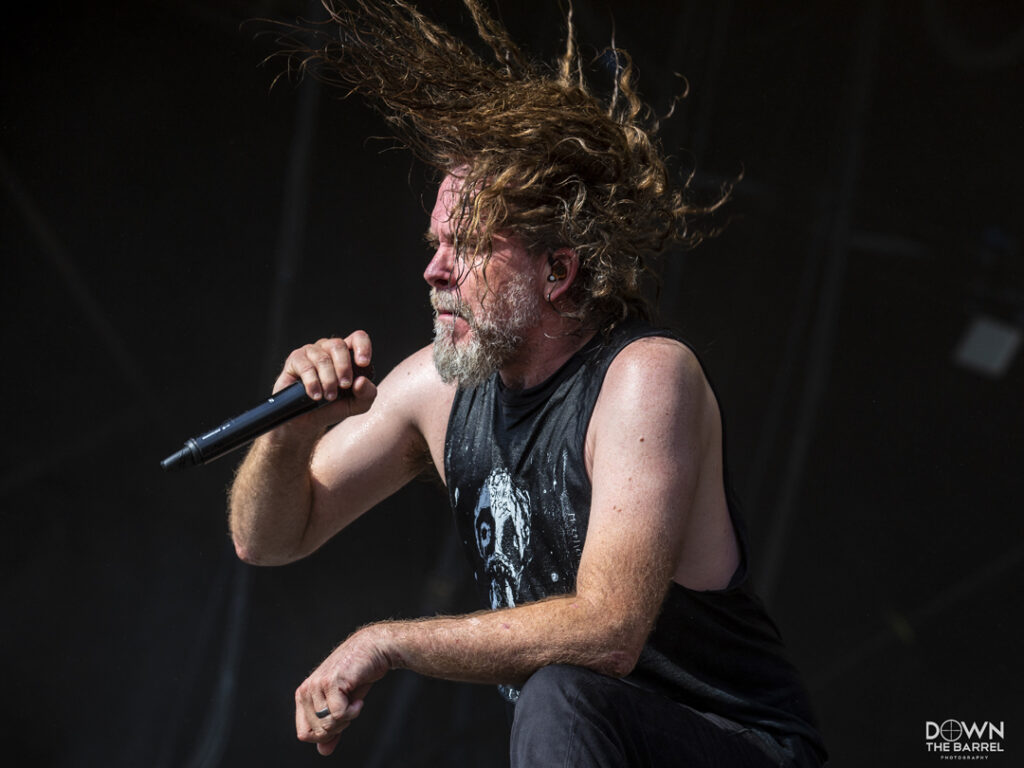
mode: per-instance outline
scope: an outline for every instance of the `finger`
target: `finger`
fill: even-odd
[[[353,704],[356,702],[361,702],[365,699],[372,687],[373,683],[367,683],[353,690],[349,695],[349,699]]]
[[[352,351],[356,365],[363,367],[368,367],[372,360],[372,344],[369,336],[365,331],[359,330],[349,335],[346,340]]]
[[[351,702],[341,717],[340,722],[346,727],[359,716],[364,706],[364,701],[360,700],[356,700]]]
[[[325,742],[319,743],[316,747],[320,755],[327,756],[333,753],[340,739],[340,736],[334,736],[333,738]]]
[[[322,340],[314,345],[307,346],[307,357],[315,368],[324,398],[328,400],[335,400],[338,392],[339,380],[334,359],[328,348],[325,347],[326,342]]]
[[[301,740],[317,742],[319,754],[328,755],[334,751],[340,735],[362,711],[364,704],[363,699],[351,700],[336,689],[327,691],[327,703],[320,709],[315,710],[312,714],[318,720],[308,737]],[[365,686],[358,691],[364,697],[370,686]],[[308,701],[316,700],[316,695]],[[305,719],[310,719],[307,713]]]
[[[307,394],[313,399],[318,400],[332,392],[336,392],[338,384],[333,362],[329,353],[318,343],[306,345],[303,349],[305,359],[301,372],[303,382],[306,386]]]
[[[322,397],[322,390],[319,375],[313,359],[314,352],[312,350],[313,345],[305,345],[291,353],[286,361],[284,369],[278,380],[279,383],[285,382],[289,376],[302,382],[307,394],[311,399],[318,400]]]
[[[310,709],[303,708],[296,716],[297,730],[297,738],[301,741],[308,743],[321,743],[341,731],[330,714],[325,718],[317,718]]]
[[[273,394],[277,393],[294,383],[302,380],[302,376],[301,372],[306,363],[304,349],[300,348],[292,351],[286,359],[283,368],[276,381],[273,388]]]
[[[339,690],[337,685],[327,685],[325,692],[325,703],[324,708],[329,710],[330,724],[341,721],[350,703],[348,698]]]
[[[350,386],[354,377],[350,351],[345,341],[341,339],[335,338],[323,341],[323,346],[330,355],[339,387],[343,389]]]
[[[301,741],[312,742],[322,742],[330,738],[332,734],[337,732],[335,726],[335,716],[331,715],[331,710],[322,691],[322,686],[308,678],[296,691],[295,697],[296,709],[296,722],[297,736]],[[343,712],[347,701],[337,711]]]
[[[322,755],[330,755],[335,749],[340,739],[340,735],[360,713],[363,707],[363,702],[360,700],[348,706],[343,716],[339,718],[332,713],[331,717],[334,718],[334,724],[330,730],[332,735],[323,741],[320,741],[317,745],[318,752]]]
[[[305,699],[304,687],[300,686],[296,691],[295,696],[295,722],[297,738],[302,741],[309,742],[315,741],[313,730],[313,726],[308,717],[308,710]]]
[[[374,383],[366,377],[360,377],[356,381],[352,388],[353,397],[350,402],[350,408],[349,415],[354,415],[366,412],[370,408],[376,397],[377,393],[377,389]]]
[[[348,703],[347,707],[340,717],[343,727],[347,727],[351,722],[359,716],[363,709],[365,704],[365,698],[373,684],[366,684],[350,692],[347,697]]]

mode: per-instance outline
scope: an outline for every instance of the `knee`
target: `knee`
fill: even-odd
[[[523,685],[515,707],[511,737],[512,765],[538,768],[569,765],[622,765],[618,759],[597,759],[596,755],[621,755],[621,746],[613,735],[615,731],[614,697],[608,689],[608,684],[617,682],[585,668],[568,665],[552,665],[538,670]]]
[[[583,689],[594,684],[595,679],[601,677],[596,673],[581,667],[562,664],[555,664],[538,669],[523,685],[516,706],[517,714],[521,711],[549,710],[555,708],[572,707]],[[525,702],[525,707],[519,708]]]
[[[539,729],[549,734],[555,731],[576,727],[581,722],[604,722],[614,717],[615,699],[608,685],[617,682],[588,669],[576,666],[558,664],[541,668],[532,675],[523,686],[515,706],[513,725],[513,734],[535,732]]]

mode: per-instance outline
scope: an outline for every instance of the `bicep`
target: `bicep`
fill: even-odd
[[[587,535],[577,580],[577,594],[597,600],[643,642],[657,614],[676,567],[698,483],[701,463],[708,444],[708,392],[703,374],[691,352],[675,342],[659,339],[637,342],[622,352],[610,368],[591,421],[591,472],[593,492]]]
[[[422,354],[418,353],[401,364],[380,383],[376,400],[368,411],[345,420],[326,433],[316,448],[311,461],[312,506],[306,539],[314,549],[372,507],[397,491],[427,467],[429,456],[420,418],[421,414],[438,406],[436,399],[444,394],[430,378],[430,371],[423,368]]]

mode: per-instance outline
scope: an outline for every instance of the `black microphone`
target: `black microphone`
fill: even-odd
[[[276,393],[263,402],[238,416],[229,419],[213,430],[187,440],[183,448],[160,462],[163,470],[179,470],[189,466],[205,464],[247,445],[263,434],[293,418],[336,401],[314,400],[306,395],[303,383],[299,381]],[[372,377],[372,368],[355,367],[354,376]],[[351,388],[339,390],[339,397],[353,397]]]

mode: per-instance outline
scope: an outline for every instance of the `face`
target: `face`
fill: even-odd
[[[431,301],[435,312],[434,331],[434,361],[441,378],[446,382],[456,381],[463,387],[479,384],[514,359],[523,346],[526,332],[536,323],[540,307],[540,293],[536,286],[536,260],[512,238],[495,236],[492,255],[485,268],[482,261],[469,265],[456,253],[454,223],[451,211],[457,206],[458,180],[449,175],[441,185],[432,214],[428,236],[436,251],[423,276],[431,287]]]

